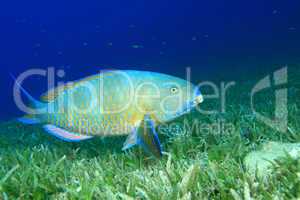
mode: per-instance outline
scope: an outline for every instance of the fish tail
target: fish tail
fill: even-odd
[[[32,106],[36,108],[42,108],[46,106],[46,103],[41,102],[37,100],[33,97],[32,96],[26,89],[22,87],[16,78],[11,72],[10,75],[13,80],[14,80],[15,84],[23,93],[29,101]]]
[[[33,107],[38,109],[43,108],[47,106],[47,104],[39,101],[32,97],[29,92],[24,89],[18,81],[13,74],[10,73],[11,78],[14,80],[15,84],[26,97],[29,101],[29,104],[33,106]],[[20,118],[18,118],[18,122],[19,121],[24,124],[37,124],[41,123],[41,121],[37,116],[33,114],[28,114],[30,115],[26,115]]]

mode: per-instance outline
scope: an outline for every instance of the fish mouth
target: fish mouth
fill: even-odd
[[[199,94],[201,95],[196,96],[195,100],[193,100],[197,103],[195,104],[199,104],[203,102],[204,100],[203,95]]]
[[[202,94],[198,94],[193,100],[189,101],[176,113],[176,117],[178,117],[185,114],[190,112],[193,109],[199,104],[203,102],[204,100],[203,96]]]
[[[192,100],[187,102],[187,104],[183,106],[182,111],[183,115],[184,114],[188,112],[189,112],[199,104],[203,102],[204,100],[204,98],[200,91],[200,88],[198,87],[196,87],[194,91],[193,99]]]
[[[204,98],[199,89],[199,87],[198,86],[195,90],[194,95],[192,99],[192,100],[186,102],[181,109],[180,109],[174,114],[172,118],[167,121],[169,121],[177,118],[181,116],[190,112],[191,111],[198,105],[204,101]]]

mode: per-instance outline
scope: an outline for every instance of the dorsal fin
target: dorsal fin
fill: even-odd
[[[41,95],[40,99],[45,102],[50,102],[57,98],[57,96],[58,96],[66,90],[71,88],[72,86],[73,88],[73,84],[65,84],[67,85],[62,85],[55,88],[51,89],[45,93]]]
[[[96,75],[92,75],[82,79],[76,80],[78,81],[71,82],[67,84],[59,86],[55,88],[51,89],[43,94],[41,95],[40,99],[44,102],[50,102],[54,100],[61,94],[66,90],[70,89],[84,82],[96,79],[101,75],[97,74]],[[112,74],[114,73],[109,73],[115,70],[104,70],[102,73],[102,75],[108,76]]]

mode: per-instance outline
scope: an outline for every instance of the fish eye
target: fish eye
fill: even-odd
[[[171,93],[173,94],[177,94],[179,90],[178,87],[174,86],[170,88]]]

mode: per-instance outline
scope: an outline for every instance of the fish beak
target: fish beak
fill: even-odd
[[[188,112],[189,112],[199,104],[203,102],[204,100],[204,98],[199,89],[200,88],[196,88],[195,92],[194,93],[194,98],[192,100],[187,102],[183,107],[183,108],[176,113],[176,116],[180,116]]]
[[[195,102],[198,104],[202,103],[204,100],[203,95],[199,94],[201,95],[196,96],[195,98]]]
[[[187,102],[180,111],[180,112],[177,113],[177,115],[181,115],[191,111],[194,108],[199,104],[203,102],[204,100],[203,96],[201,94],[197,96],[191,101]]]
[[[194,92],[194,98],[195,96],[194,101],[197,105],[198,104],[202,103],[204,100],[202,93],[201,95],[200,87],[196,87],[195,91]]]

